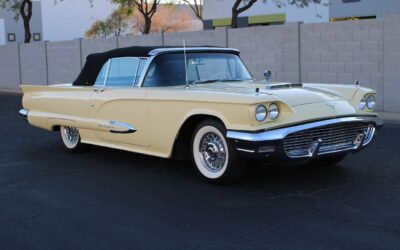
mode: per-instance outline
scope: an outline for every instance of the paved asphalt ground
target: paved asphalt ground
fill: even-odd
[[[374,144],[357,155],[351,155],[337,167],[316,166],[300,167],[257,166],[251,168],[245,179],[240,183],[232,186],[216,186],[202,182],[190,164],[98,147],[93,147],[88,153],[73,155],[64,150],[58,133],[50,133],[30,126],[17,115],[20,105],[20,96],[0,94],[0,249],[212,249],[373,249],[400,249],[400,125],[385,125]]]

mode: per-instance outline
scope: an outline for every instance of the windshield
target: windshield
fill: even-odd
[[[231,81],[237,81],[252,80],[252,77],[238,56],[234,54],[224,53],[187,53],[187,72],[189,84],[198,84],[214,82]],[[178,86],[186,84],[185,63],[184,53],[175,53],[173,54],[165,54],[157,56],[151,63],[143,84],[144,87]]]

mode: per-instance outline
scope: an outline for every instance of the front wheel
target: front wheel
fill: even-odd
[[[83,151],[84,147],[84,146],[81,142],[80,134],[78,128],[72,127],[61,126],[60,129],[61,137],[65,147],[70,151],[74,153],[77,153]]]
[[[198,125],[195,130],[192,139],[192,158],[199,172],[207,181],[215,183],[222,183],[227,184],[239,180],[243,175],[245,171],[245,167],[237,157],[235,151],[231,145],[230,145],[225,136],[226,132],[224,125],[217,121],[213,120],[205,120]]]

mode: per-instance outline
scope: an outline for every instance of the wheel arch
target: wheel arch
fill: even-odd
[[[198,114],[193,114],[186,118],[180,127],[180,128],[175,139],[172,151],[172,158],[179,160],[186,160],[190,159],[190,144],[195,127],[203,120],[211,119],[216,120],[222,124],[226,127],[224,121],[218,115],[212,114],[196,113]]]

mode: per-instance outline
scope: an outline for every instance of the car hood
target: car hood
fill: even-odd
[[[280,83],[273,83],[271,84],[263,82],[225,82],[221,83],[217,82],[218,83],[200,84],[190,87],[194,89],[207,91],[231,93],[240,93],[250,95],[254,95],[256,92],[259,95],[274,96],[280,99],[288,105],[293,107],[295,106],[316,103],[336,101],[351,100],[357,90],[353,89],[344,93],[333,90],[326,87],[328,85],[320,84],[302,84]]]

